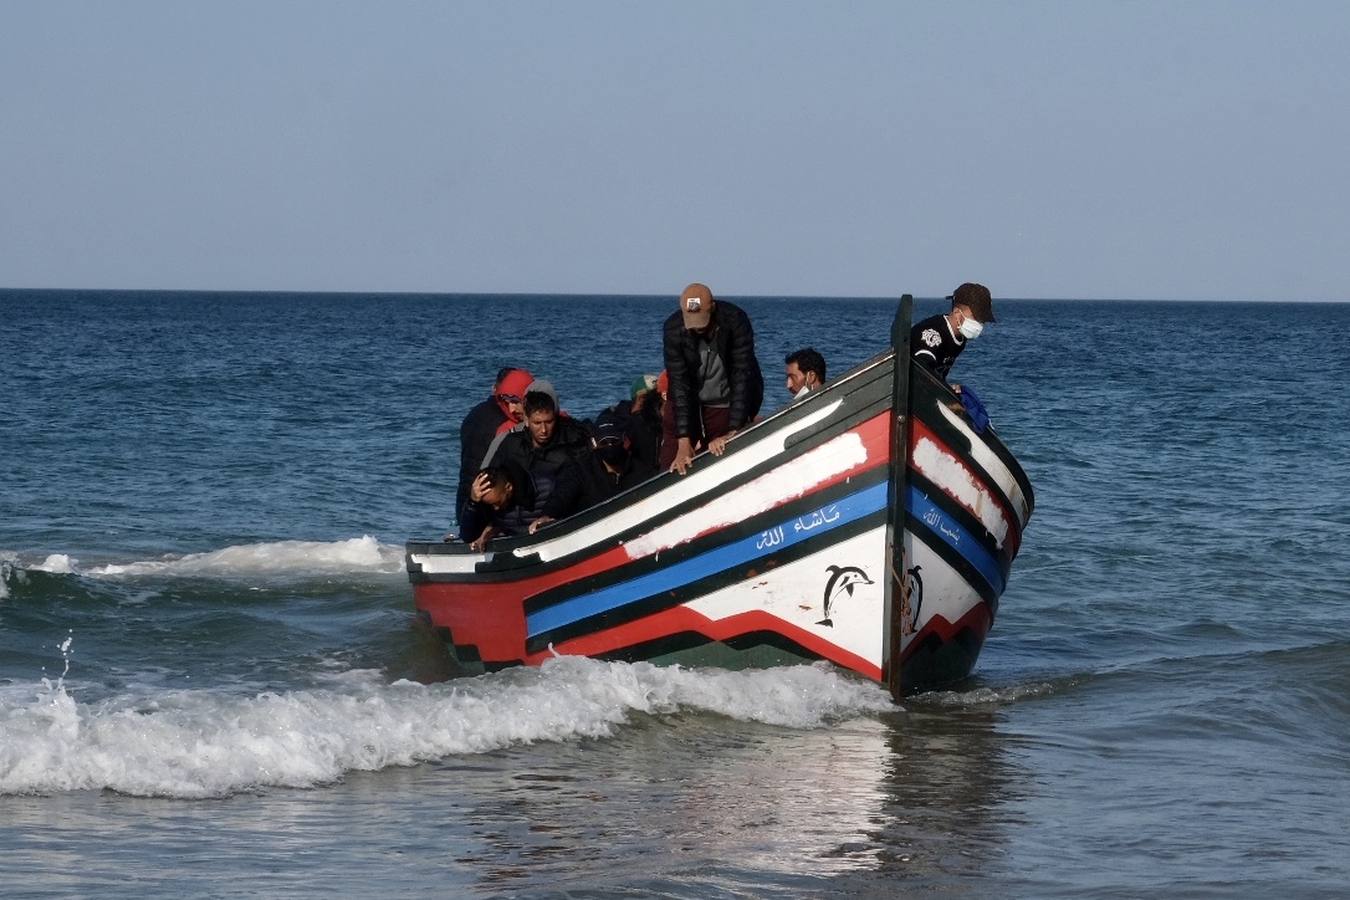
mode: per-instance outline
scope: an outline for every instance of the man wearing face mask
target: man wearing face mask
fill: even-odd
[[[920,321],[913,326],[910,339],[912,356],[916,361],[945,381],[954,362],[968,342],[981,335],[985,323],[995,323],[990,292],[986,286],[974,283],[963,283],[949,298],[953,307],[949,313],[936,315]]]

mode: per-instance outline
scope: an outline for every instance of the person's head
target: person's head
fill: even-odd
[[[553,397],[549,394],[541,391],[529,391],[524,398],[525,423],[533,444],[537,447],[541,447],[550,441],[554,433],[557,416],[557,407]]]
[[[709,288],[701,283],[692,283],[685,288],[680,297],[679,304],[685,329],[697,335],[706,335],[710,329],[712,313],[715,306],[715,300]]]
[[[561,411],[562,407],[556,390],[552,382],[546,379],[540,378],[536,378],[530,383],[526,389],[526,393],[537,392],[547,394],[552,398],[555,410]]]
[[[595,454],[606,465],[616,470],[621,470],[627,462],[631,451],[631,446],[622,418],[605,411],[597,418],[593,427],[592,442]]]
[[[500,371],[494,389],[494,398],[505,415],[513,422],[521,422],[524,416],[523,398],[534,378],[527,370],[508,368]]]
[[[507,506],[511,501],[514,495],[514,486],[508,475],[506,468],[499,466],[494,466],[481,471],[479,475],[487,475],[488,485],[482,496],[483,502],[495,509],[500,510]]]
[[[826,376],[826,365],[823,356],[812,348],[804,348],[788,355],[785,359],[786,388],[794,396],[804,388],[815,390],[824,384]]]
[[[637,377],[630,386],[630,402],[634,410],[639,410],[644,406],[648,396],[655,388],[657,375],[645,374]]]
[[[996,321],[992,308],[992,299],[989,289],[981,284],[971,283],[963,283],[948,299],[953,303],[949,319],[953,328],[958,330],[967,340],[980,336],[985,323],[992,323]]]

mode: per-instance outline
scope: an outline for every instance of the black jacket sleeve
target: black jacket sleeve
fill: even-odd
[[[762,380],[754,350],[753,330],[749,317],[737,307],[731,323],[729,354],[731,364],[729,368],[731,396],[729,406],[729,429],[738,431],[746,426],[757,412],[762,401]]]
[[[942,378],[938,371],[938,359],[934,348],[929,347],[922,342],[921,336],[923,331],[931,319],[925,319],[913,325],[911,329],[910,340],[910,347],[913,360],[931,373],[940,378]]]
[[[694,382],[695,374],[690,368],[684,349],[685,334],[681,315],[677,311],[665,321],[663,329],[663,356],[669,380],[669,390],[667,402],[674,404],[674,423],[677,437],[692,438],[696,433],[694,426],[695,418],[698,413],[696,388]]]
[[[459,521],[459,538],[466,543],[471,543],[479,537],[487,526],[491,524],[494,511],[490,507],[480,503],[466,502],[462,508]]]
[[[497,428],[505,418],[493,400],[489,399],[473,407],[465,417],[460,427],[460,439],[461,449],[459,479],[455,508],[460,511],[468,501],[468,495],[474,477],[484,464],[483,459],[488,447],[495,437]]]

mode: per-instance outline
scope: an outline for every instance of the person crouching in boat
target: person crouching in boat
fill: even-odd
[[[457,517],[462,514],[475,475],[486,465],[490,447],[496,437],[524,420],[523,397],[534,378],[527,370],[515,368],[505,368],[499,371],[490,396],[470,409],[460,426],[461,455],[455,511]]]
[[[533,507],[536,499],[533,484],[527,472],[515,462],[481,469],[471,483],[469,498],[460,518],[460,534],[475,552],[482,552],[489,540],[500,534],[509,534],[514,530],[516,515],[523,507]]]
[[[702,441],[714,455],[721,455],[729,438],[754,421],[763,400],[763,378],[755,355],[753,330],[747,313],[729,302],[715,300],[708,286],[696,282],[686,287],[679,298],[679,309],[665,320],[663,327],[663,353],[669,380],[669,394],[663,416],[661,466],[684,475],[691,463],[696,446]]]
[[[948,299],[952,305],[949,313],[936,315],[922,320],[914,325],[911,332],[911,351],[915,361],[946,382],[953,364],[968,342],[980,336],[986,323],[995,323],[990,292],[987,287],[974,283],[963,283]],[[960,392],[960,384],[952,384],[953,391]]]
[[[572,513],[580,488],[579,482],[573,476],[570,487],[559,488],[557,483],[549,485],[550,491],[542,501],[539,483],[530,473],[512,459],[479,471],[471,484],[470,499],[460,520],[460,535],[475,552],[482,552],[493,537],[532,534],[542,525]]]
[[[662,413],[664,398],[657,390],[658,375],[641,375],[633,382],[629,399],[620,401],[601,411],[594,422],[598,425],[604,417],[617,417],[624,422],[624,433],[628,440],[632,456],[643,463],[646,468],[654,470],[659,465],[662,430]],[[595,437],[594,426],[591,437]]]
[[[585,480],[585,506],[588,508],[639,485],[656,474],[656,469],[637,455],[628,428],[629,420],[612,408],[604,411],[596,418],[592,431],[593,454],[583,469]]]
[[[534,532],[543,525],[579,511],[583,497],[582,467],[592,452],[589,435],[581,424],[570,418],[559,414],[555,394],[547,382],[536,381],[532,387],[543,387],[547,390],[531,390],[525,394],[525,420],[523,430],[508,432],[488,461],[489,466],[512,462],[529,474],[533,488],[533,503],[521,505],[515,514],[514,533]]]

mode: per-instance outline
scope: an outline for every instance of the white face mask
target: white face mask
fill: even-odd
[[[959,330],[962,336],[967,339],[974,339],[980,336],[983,330],[983,324],[972,318],[965,318],[960,325]]]

